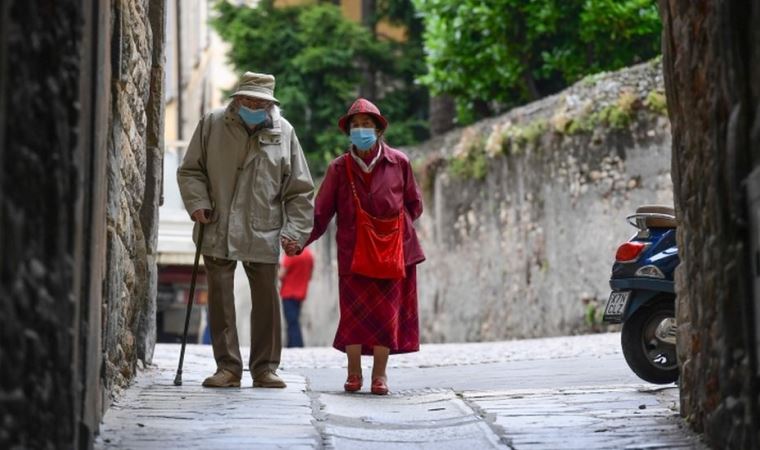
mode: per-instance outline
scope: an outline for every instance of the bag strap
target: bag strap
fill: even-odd
[[[355,186],[353,174],[351,168],[353,162],[350,153],[345,153],[344,157],[346,164],[345,163],[348,178],[356,205],[357,208],[362,210],[364,213],[377,220],[388,220],[376,218],[368,213],[362,208],[360,200]],[[400,217],[404,215],[404,208],[402,207],[399,213]]]
[[[344,157],[346,164],[345,163],[348,178],[351,188],[353,196],[359,208],[361,208],[361,204],[358,196],[354,181],[353,174],[351,168],[353,162],[350,153],[345,153]]]

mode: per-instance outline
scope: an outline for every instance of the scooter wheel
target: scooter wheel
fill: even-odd
[[[657,384],[668,384],[676,381],[679,376],[675,342],[667,342],[657,337],[657,329],[665,320],[674,320],[675,316],[674,305],[674,298],[658,298],[655,303],[642,307],[631,316],[623,325],[621,337],[623,354],[627,363],[636,375],[645,381]]]

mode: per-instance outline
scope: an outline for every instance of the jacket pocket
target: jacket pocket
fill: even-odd
[[[253,184],[250,188],[253,201],[253,207],[251,211],[251,222],[254,229],[259,230],[271,230],[281,228],[283,224],[283,215],[280,195],[281,183],[280,177],[281,169],[277,155],[279,155],[279,144],[268,147],[262,145],[262,150],[255,160]]]
[[[253,185],[254,193],[258,192],[265,194],[265,198],[269,203],[279,200],[281,187],[282,187],[283,167],[281,141],[281,136],[277,135],[268,135],[264,134],[259,136],[259,146],[258,153],[255,160],[255,177]]]

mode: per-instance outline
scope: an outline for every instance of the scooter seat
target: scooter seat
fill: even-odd
[[[636,209],[636,215],[640,215],[639,217],[644,219],[647,228],[677,228],[677,223],[675,217],[675,211],[673,207],[661,205],[643,205]]]

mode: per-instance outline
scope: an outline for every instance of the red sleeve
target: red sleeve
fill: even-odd
[[[405,185],[404,198],[405,207],[411,216],[412,220],[415,220],[420,217],[423,211],[422,195],[420,190],[416,183],[411,165],[409,162],[405,161],[403,170],[404,170]]]
[[[323,235],[336,212],[338,187],[336,162],[333,162],[329,167],[320,187],[315,201],[313,229],[309,238],[305,243],[304,248],[314,241],[318,239]]]

